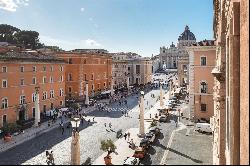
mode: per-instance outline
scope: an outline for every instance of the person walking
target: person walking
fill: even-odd
[[[130,132],[127,133],[128,140],[129,142],[130,136]]]
[[[105,128],[106,127],[106,123],[104,123]]]
[[[93,117],[93,123],[95,118],[96,117]]]
[[[127,137],[127,133],[125,133],[124,135],[125,141]]]
[[[110,129],[112,126],[111,121],[109,124]]]
[[[62,125],[61,129],[62,131],[62,136],[64,133],[64,127]]]

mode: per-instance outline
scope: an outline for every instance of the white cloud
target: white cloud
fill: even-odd
[[[83,12],[84,12],[85,9],[83,7],[80,9],[82,13]]]
[[[40,41],[46,45],[58,46],[63,49],[67,50],[78,49],[86,49],[99,48],[103,48],[103,46],[99,43],[96,41],[92,39],[82,40],[74,41],[70,41],[63,39],[58,39],[48,36],[41,35],[40,37]]]
[[[0,9],[2,9],[7,11],[14,12],[16,11],[18,7],[23,6],[28,6],[28,1],[30,0],[0,0]]]
[[[90,16],[89,21],[93,21],[93,18],[91,17]]]

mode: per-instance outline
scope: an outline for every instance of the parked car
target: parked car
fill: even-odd
[[[145,148],[143,149],[148,149],[150,146],[150,142],[148,138],[143,138],[140,143],[140,147]]]
[[[155,139],[155,134],[151,132],[150,133],[146,133],[144,137],[145,138],[149,140],[151,144],[152,143],[153,143]]]
[[[139,165],[139,159],[134,157],[127,157],[127,159],[125,159],[123,165]]]
[[[144,148],[142,147],[137,147],[135,150],[133,157],[137,158],[142,159],[144,158],[146,153]]]
[[[205,132],[206,133],[212,133],[212,131],[211,127],[209,123],[197,123],[196,126],[196,130],[203,133]]]
[[[159,119],[159,122],[167,122],[167,116],[166,115],[162,115]]]
[[[157,127],[151,127],[149,130],[149,134],[150,132],[155,134],[157,136],[159,133],[160,135],[160,129]]]

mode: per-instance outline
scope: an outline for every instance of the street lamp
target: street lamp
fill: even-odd
[[[141,91],[140,94],[140,120],[139,118],[140,122],[139,135],[139,137],[144,137],[145,133],[144,122],[144,91]]]
[[[73,131],[72,134],[71,151],[71,165],[80,165],[80,138],[78,130],[78,128],[80,124],[80,118],[78,117],[73,117],[75,118],[71,118],[71,123]]]

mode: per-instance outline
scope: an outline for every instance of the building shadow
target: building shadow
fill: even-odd
[[[0,165],[20,165],[30,159],[42,153],[44,153],[44,163],[46,163],[46,158],[45,151],[50,149],[57,144],[71,137],[72,137],[72,128],[67,128],[66,126],[71,122],[67,122],[69,123],[64,124],[64,130],[63,135],[61,129],[59,126],[47,132],[43,133],[37,133],[36,137],[26,141],[4,152],[0,153]],[[88,123],[87,121],[83,121],[85,122],[79,126],[78,130],[79,132],[91,126],[97,122],[92,122]],[[54,153],[54,156],[57,156],[61,154],[58,154]]]
[[[203,163],[203,161],[193,158],[187,155],[175,150],[171,148],[167,148],[168,150],[174,153],[186,158],[191,160],[196,163],[200,163],[199,164]]]

